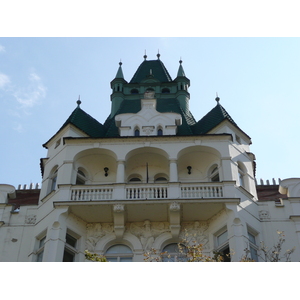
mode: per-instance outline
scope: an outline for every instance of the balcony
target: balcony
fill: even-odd
[[[153,221],[160,221],[169,219],[171,214],[179,213],[182,222],[189,222],[195,220],[207,220],[222,210],[225,204],[238,204],[240,200],[236,186],[234,181],[225,181],[221,182],[206,182],[198,183],[194,182],[186,183],[173,182],[165,183],[134,183],[129,184],[121,183],[97,185],[60,185],[56,193],[52,194],[55,208],[69,206],[69,212],[79,217],[87,222],[115,222],[116,215],[123,214],[119,212],[115,212],[115,206],[121,205],[124,209],[124,213],[128,222],[137,222],[149,219]],[[172,207],[175,201],[175,211]],[[180,212],[177,210],[179,206]]]
[[[159,199],[201,199],[224,198],[224,183],[186,183],[182,184],[178,183],[172,183],[168,184],[122,184],[94,186],[93,185],[73,186],[71,188],[70,201],[85,201],[118,200]]]

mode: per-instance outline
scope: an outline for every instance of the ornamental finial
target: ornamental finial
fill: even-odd
[[[144,59],[145,61],[147,57],[146,53],[146,49],[145,51]]]
[[[76,103],[78,104],[78,108],[79,107],[81,103],[80,96],[80,94]]]
[[[159,50],[158,48],[158,52],[157,57],[159,61],[160,58]]]
[[[218,93],[216,93],[216,97],[215,99],[219,104],[220,98],[218,97]]]

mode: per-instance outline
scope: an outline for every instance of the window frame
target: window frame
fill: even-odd
[[[223,254],[223,261],[225,262],[229,262],[231,261],[230,252],[229,242],[228,235],[228,231],[227,227],[224,227],[218,231],[214,234],[215,252],[220,253],[222,256]],[[226,239],[223,241],[219,241],[219,237],[226,233],[227,234]],[[228,253],[228,257],[227,255]]]
[[[259,248],[257,244],[257,239],[258,233],[253,230],[250,228],[247,229],[248,237],[249,249],[250,257],[251,259],[257,262],[259,261],[258,256],[259,258],[258,254]]]
[[[133,255],[134,257],[133,250],[128,245],[120,243],[112,245],[105,251],[105,256],[107,260],[107,261],[114,262],[132,262],[133,260]],[[109,250],[115,247],[119,247],[117,246],[121,246],[125,247],[131,251],[129,252],[116,252],[108,253]],[[122,261],[122,259],[128,260],[129,258],[129,261]],[[111,259],[116,259],[115,261],[111,261]]]
[[[45,247],[46,239],[46,231],[40,234],[40,235],[36,237],[36,249],[35,253],[36,257],[35,261],[38,262],[42,262],[43,260],[44,251]]]
[[[67,230],[65,238],[65,245],[64,249],[62,262],[71,262],[67,260],[65,260],[67,256],[68,255],[72,255],[72,262],[76,262],[76,254],[78,254],[78,250],[77,249],[78,245],[79,237],[78,235],[74,233],[69,230]],[[74,242],[76,243],[74,244],[75,243],[72,244],[68,242],[68,240]]]

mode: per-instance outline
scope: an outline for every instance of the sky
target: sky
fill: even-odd
[[[147,60],[157,59],[157,52],[173,79],[176,77],[180,58],[186,75],[191,80],[190,93],[190,109],[196,120],[200,119],[216,105],[216,92],[220,98],[220,102],[240,128],[250,136],[252,141],[251,150],[256,156],[256,178],[266,180],[299,177],[300,163],[298,156],[300,145],[299,133],[300,87],[300,38],[256,37],[169,37],[1,37],[0,42],[0,116],[1,120],[0,135],[1,139],[0,154],[1,169],[0,182],[16,186],[20,184],[41,183],[40,158],[47,157],[47,150],[41,146],[55,134],[76,107],[78,98],[82,101],[81,108],[103,124],[110,112],[111,105],[110,98],[111,91],[110,81],[114,79],[121,61],[125,80],[129,81],[142,61],[146,50]]]

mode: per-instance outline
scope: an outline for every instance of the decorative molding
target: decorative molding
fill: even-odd
[[[186,240],[186,241],[191,243],[195,242],[198,244],[202,244],[204,250],[209,248],[209,240],[208,233],[206,232],[208,228],[208,222],[202,222],[196,221],[194,222],[182,223],[181,226],[181,230],[179,236],[180,240]]]
[[[117,213],[119,213],[124,212],[125,208],[126,207],[122,204],[116,204],[114,205],[113,206],[113,211]]]
[[[145,222],[140,222],[128,223],[127,226],[127,230],[134,235],[138,237],[141,243],[144,250],[150,250],[156,238],[161,235],[161,234],[166,232],[170,232],[169,226],[169,222],[151,222],[148,220],[143,221]]]
[[[180,204],[176,202],[172,202],[174,203],[171,203],[169,207],[170,211],[179,211],[180,209]]]
[[[99,240],[106,235],[110,234],[114,232],[114,228],[112,223],[88,223],[86,226],[87,235],[86,242],[86,246],[89,251],[94,251]]]
[[[270,219],[270,215],[269,211],[265,210],[260,210],[259,213],[259,219],[262,220],[266,220]]]
[[[25,218],[25,224],[35,224],[36,222],[36,215],[27,215]]]

